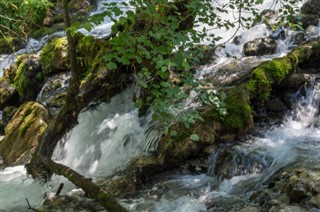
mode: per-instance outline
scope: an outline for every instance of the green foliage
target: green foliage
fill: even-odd
[[[37,26],[41,25],[44,18],[48,9],[54,5],[48,0],[0,0],[0,28],[3,33],[7,35],[10,34],[24,34],[28,33]]]

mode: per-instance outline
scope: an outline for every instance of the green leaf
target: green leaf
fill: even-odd
[[[199,136],[196,134],[192,134],[190,137],[191,140],[194,141],[199,141]]]
[[[113,62],[109,62],[108,64],[107,62],[107,67],[109,70],[113,70],[117,69],[117,64]]]

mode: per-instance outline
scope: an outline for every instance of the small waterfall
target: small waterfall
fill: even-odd
[[[161,133],[155,129],[150,128],[151,114],[145,117],[140,118],[132,100],[131,100],[134,87],[132,86],[111,99],[110,103],[102,103],[88,108],[79,115],[79,123],[58,145],[55,151],[53,158],[58,161],[69,166],[83,174],[93,176],[107,176],[124,167],[133,157],[140,156],[147,153],[145,149],[152,151],[160,138]]]

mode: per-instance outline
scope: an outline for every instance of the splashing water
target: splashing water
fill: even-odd
[[[110,175],[121,168],[125,167],[125,165],[131,158],[145,154],[144,150],[147,144],[154,145],[159,141],[161,134],[149,128],[151,119],[151,115],[145,117],[139,118],[138,113],[131,98],[132,97],[133,85],[120,94],[112,98],[109,104],[104,103],[100,104],[94,108],[80,114],[79,119],[79,123],[65,139],[61,141],[55,151],[54,156],[55,160],[65,164],[85,175],[96,176],[106,176]]]

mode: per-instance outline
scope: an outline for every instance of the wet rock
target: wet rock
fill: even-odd
[[[267,103],[267,106],[270,111],[275,113],[279,113],[287,111],[289,109],[286,106],[280,99],[276,98],[276,99],[269,100]]]
[[[1,77],[3,78],[0,78],[0,108],[1,110],[7,106],[12,105],[19,105],[20,101],[18,92],[15,86],[11,83],[9,78],[5,77]]]
[[[320,15],[320,7],[319,0],[307,0],[309,1],[305,2],[301,8],[301,13],[306,14],[315,14]]]
[[[247,205],[247,204],[244,200],[237,197],[236,196],[222,195],[218,193],[212,192],[207,195],[203,201],[206,207],[209,211],[240,211],[241,208],[245,208]]]
[[[290,197],[290,202],[294,202],[298,203],[309,196],[309,191],[310,193],[312,189],[311,185],[312,186],[308,180],[304,178],[300,178],[299,176],[295,175],[290,177],[288,186],[287,187],[287,192],[289,199]]]
[[[14,79],[14,84],[16,87],[18,91],[21,101],[29,101],[36,100],[36,98],[41,89],[44,82],[44,78],[42,68],[38,60],[39,60],[38,56],[34,55],[23,55],[19,57],[18,57],[16,62],[18,66],[17,73]]]
[[[258,204],[260,207],[265,208],[270,208],[270,203],[273,199],[274,196],[273,195],[270,191],[266,190],[262,190],[254,193],[250,198],[250,200],[254,203]]]
[[[239,212],[259,212],[259,209],[257,207],[249,206],[247,207],[246,207],[240,210]]]
[[[319,17],[319,15],[313,14],[305,14],[307,15],[303,15],[301,18],[302,26],[305,30],[306,29],[310,26],[317,26]]]
[[[245,56],[258,56],[274,54],[276,50],[277,44],[273,39],[269,38],[258,38],[254,40],[246,43],[245,42],[243,52]]]
[[[70,77],[70,73],[63,72],[58,74],[57,74],[47,79],[45,84],[42,89],[37,98],[37,100],[41,102],[49,108],[51,113],[51,114],[56,115],[63,106],[65,102],[65,98],[69,82]]]
[[[306,28],[311,25],[316,26],[317,26],[319,17],[320,17],[320,5],[318,0],[307,0],[309,1],[305,2],[301,8],[302,17],[301,19],[303,28],[307,29]]]
[[[300,86],[305,84],[306,83],[310,83],[312,79],[312,76],[308,74],[302,73],[295,73],[291,75],[284,79],[280,85],[281,88],[287,88],[285,89],[291,88],[298,89]]]
[[[298,45],[301,44],[305,41],[304,34],[303,32],[300,32],[296,33],[296,34],[292,36],[291,41],[294,45]]]
[[[25,164],[30,160],[32,154],[35,150],[37,146],[39,138],[42,132],[46,129],[48,121],[50,120],[49,112],[47,108],[40,104],[36,102],[27,102],[20,107],[12,119],[8,124],[5,129],[5,136],[0,143],[0,152],[3,158],[5,165],[9,166]]]
[[[267,167],[271,164],[271,159],[259,154],[259,152],[251,152],[237,151],[236,147],[226,146],[225,148],[221,147],[217,151],[212,153],[208,160],[208,170],[207,175],[216,177],[221,180],[225,179],[229,179],[235,176],[245,175],[250,174],[259,174]]]
[[[311,206],[312,207],[314,207],[320,209],[320,194],[316,194],[318,195],[312,197],[308,202],[307,204]]]
[[[14,106],[8,106],[3,109],[2,119],[5,125],[7,125],[14,115],[18,109],[18,107]]]

